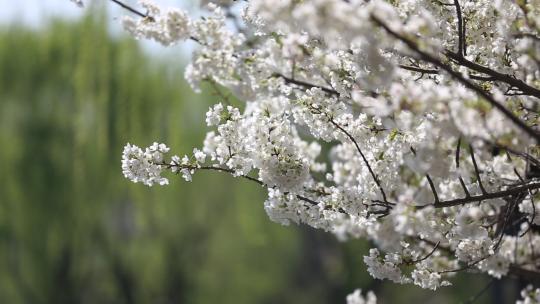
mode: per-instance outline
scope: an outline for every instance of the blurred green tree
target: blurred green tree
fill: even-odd
[[[171,68],[165,62],[149,58],[131,38],[112,38],[108,32],[107,15],[94,11],[79,22],[52,21],[42,29],[34,31],[14,24],[0,32],[0,165],[3,173],[0,180],[0,303],[259,303],[296,298],[312,301],[314,297],[295,289],[293,272],[301,259],[299,233],[270,223],[261,207],[262,188],[235,183],[225,176],[199,175],[189,187],[179,181],[169,188],[154,189],[133,186],[121,177],[119,156],[127,138],[145,146],[152,139],[159,138],[178,151],[197,144],[204,137],[204,129],[197,125],[212,99],[208,95],[194,96],[182,79],[181,67]]]

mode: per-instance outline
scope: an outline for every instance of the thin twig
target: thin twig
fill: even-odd
[[[537,159],[529,153],[516,150],[516,149],[503,145],[481,138],[477,138],[477,139],[490,146],[495,148],[502,149],[508,152],[513,155],[520,157],[526,160],[526,162],[531,162],[535,164],[533,165],[540,167],[540,160]]]
[[[460,268],[453,269],[441,271],[437,272],[440,274],[456,272],[458,272],[469,269],[491,256],[492,255],[487,255],[479,259]]]
[[[462,177],[460,171],[459,173],[460,159],[461,139],[461,137],[459,137],[456,149],[455,161],[456,163],[456,168],[458,171],[460,184],[463,189],[466,196],[466,197],[470,197],[470,194]]]
[[[338,92],[332,89],[322,86],[320,86],[303,81],[291,78],[279,73],[275,73],[274,75],[275,77],[279,77],[285,80],[286,83],[290,83],[310,89],[311,88],[318,88],[325,92],[326,93],[331,94],[329,95],[339,96]]]
[[[531,230],[534,223],[534,221],[536,217],[536,207],[534,201],[534,196],[531,190],[527,191],[529,192],[530,201],[532,206],[532,216],[530,220],[527,217],[528,226],[526,230],[521,234],[520,233],[519,237],[523,237],[525,235]]]
[[[449,207],[467,204],[491,199],[502,198],[522,193],[526,191],[531,190],[540,189],[540,181],[535,183],[522,184],[518,186],[504,190],[466,197],[443,201],[441,201],[436,205],[431,204],[421,205],[416,206],[417,209],[421,209],[430,206],[437,208]]]
[[[473,144],[469,144],[469,149],[471,157],[472,162],[474,167],[475,174],[477,179],[477,181],[481,190],[482,194],[487,194],[487,192],[484,187],[482,183],[482,182],[479,169],[476,161],[474,151],[472,145]]]
[[[462,13],[460,5],[458,0],[454,0],[454,5],[456,8],[457,22],[458,22],[457,26],[458,38],[458,53],[462,56],[466,55],[465,54],[465,44],[464,29]]]
[[[438,193],[437,192],[434,184],[430,175],[426,173],[425,176],[427,179],[432,192],[434,197],[434,204],[437,204],[439,201]],[[416,157],[416,151],[411,145],[410,149],[414,156]]]
[[[407,261],[406,264],[410,265],[415,264],[421,262],[425,260],[434,254],[435,252],[438,248],[440,244],[440,241],[438,241],[435,245],[434,247],[428,254],[421,258],[416,260],[411,261]]]
[[[439,74],[439,71],[435,69],[426,69],[418,67],[405,65],[400,64],[399,67],[406,70],[417,72],[424,74]]]
[[[508,223],[515,209],[521,200],[518,196],[508,204],[506,208],[502,226],[497,225],[499,226],[497,228],[499,235],[497,242],[493,248],[494,251],[497,252],[499,248],[506,230]]]
[[[177,163],[175,164],[162,162],[157,164],[166,167],[164,168],[170,169],[176,167],[183,169],[194,170],[210,170],[228,173],[234,175],[235,171],[231,169],[221,167],[209,166],[202,166],[182,165]],[[296,198],[309,204],[314,206],[318,206],[321,204],[309,198],[299,195],[295,195]],[[252,182],[256,183],[261,186],[267,187],[268,186],[256,178],[246,175],[241,175],[237,177],[243,178]],[[348,215],[348,213],[342,208],[338,208],[336,212]],[[331,206],[325,206],[326,211],[327,210],[333,207]],[[288,192],[284,192],[285,195],[289,194]]]
[[[109,0],[111,1],[125,9],[143,18],[148,18],[152,21],[154,21],[154,19],[153,17],[143,13],[136,9],[118,0]]]
[[[329,122],[346,135],[351,141],[354,145],[361,156],[362,159],[364,163],[367,167],[370,173],[370,174],[374,180],[380,191],[384,202],[387,202],[387,197],[385,192],[377,176],[374,172],[369,162],[365,156],[355,138],[341,126],[334,121],[333,119],[329,118]]]
[[[434,198],[434,203],[436,206],[439,202],[439,198],[434,184],[429,174],[427,174],[425,175],[427,179],[433,194]]]
[[[460,55],[448,50],[444,52],[445,55],[453,60],[458,64],[478,72],[491,76],[493,81],[494,80],[506,83],[513,87],[517,88],[523,92],[523,94],[540,98],[540,90],[511,75],[498,72],[490,68],[481,65],[471,61]]]

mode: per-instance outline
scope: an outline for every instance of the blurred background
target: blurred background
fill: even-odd
[[[0,0],[0,119],[0,275],[0,303],[341,303],[345,303],[345,296],[356,288],[375,291],[381,303],[459,303],[480,292],[489,282],[488,278],[477,275],[465,275],[454,281],[455,286],[432,292],[413,287],[371,280],[361,259],[371,245],[363,241],[338,242],[332,235],[303,226],[284,227],[269,221],[263,209],[264,189],[219,173],[197,173],[192,184],[173,177],[170,186],[151,188],[124,180],[120,167],[121,150],[127,141],[145,147],[154,141],[165,142],[179,155],[201,145],[205,132],[204,115],[209,106],[221,100],[208,89],[196,96],[183,80],[183,67],[189,58],[189,50],[181,46],[166,50],[151,43],[140,43],[122,33],[116,18],[124,14],[105,1],[82,10],[65,0],[34,0],[16,1]],[[514,294],[512,283],[496,283],[474,303],[503,303]],[[180,1],[157,1],[166,4],[187,4]],[[196,4],[187,3],[191,10]]]

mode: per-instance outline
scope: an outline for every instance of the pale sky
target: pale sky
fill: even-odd
[[[50,17],[60,17],[70,19],[79,18],[85,13],[84,8],[79,8],[69,0],[0,0],[0,26],[16,23],[21,23],[33,27],[38,27],[46,22]],[[185,56],[193,46],[188,44],[165,48],[155,42],[142,42],[143,47],[152,54],[167,55],[179,53]],[[109,0],[84,0],[85,3],[90,3],[91,1],[105,3],[110,12],[111,24],[111,31],[116,32],[122,31],[121,27],[116,23],[115,19],[127,13]],[[153,0],[157,3],[165,7],[170,6],[178,7],[192,11],[197,11],[196,1],[190,0]],[[137,7],[137,0],[124,0],[124,2]]]
[[[19,21],[34,26],[38,25],[52,16],[60,16],[70,18],[75,18],[85,13],[79,8],[68,0],[0,0],[0,22],[4,24]],[[156,3],[165,6],[174,6],[192,10],[195,9],[195,1],[191,0],[155,0]],[[112,16],[124,13],[112,2],[105,0],[85,0],[86,3],[95,2],[107,3],[112,12]],[[137,1],[133,0],[123,0],[127,3],[136,7]]]

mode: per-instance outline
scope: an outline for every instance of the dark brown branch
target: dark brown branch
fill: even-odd
[[[418,67],[405,65],[400,64],[399,67],[403,69],[420,73],[425,74],[439,74],[439,71],[435,69],[426,69]]]
[[[473,75],[469,75],[469,78],[474,80],[483,81],[495,81],[496,79],[494,77],[490,76],[485,76]]]
[[[434,2],[442,6],[453,6],[453,4],[449,3],[445,3],[441,1],[437,0],[433,0]]]
[[[355,138],[348,132],[342,127],[333,120],[334,119],[329,118],[329,122],[346,135],[355,146],[361,157],[364,163],[367,167],[370,173],[370,174],[374,180],[380,191],[384,202],[387,203],[387,197],[385,192],[377,176],[374,172],[367,159],[361,149]]]
[[[322,86],[315,85],[307,82],[291,78],[279,73],[275,73],[274,75],[275,77],[279,77],[285,80],[286,83],[291,83],[308,89],[313,88],[318,88],[325,92],[326,93],[331,94],[329,95],[339,96],[338,92],[332,89]]]
[[[232,174],[236,173],[233,171],[235,170],[225,168],[210,166],[193,167],[195,166],[191,167],[186,167],[186,169],[191,170],[196,170],[200,169],[205,170],[211,170],[224,172]],[[262,186],[266,185],[263,182],[253,177],[246,175],[240,175],[239,177],[249,180]]]
[[[462,13],[460,5],[458,0],[454,0],[454,5],[456,9],[457,20],[458,24],[457,23],[458,41],[458,53],[462,56],[466,55],[465,46],[464,27]]]
[[[434,204],[437,204],[439,201],[438,193],[430,175],[426,173],[425,177],[427,178],[428,182],[434,197]],[[411,152],[416,156],[416,152],[414,148],[412,147],[410,147]]]
[[[477,138],[480,140],[484,143],[494,148],[501,149],[506,151],[513,155],[520,157],[526,161],[526,162],[530,162],[534,164],[536,166],[540,167],[540,161],[530,154],[526,152],[519,151],[510,147],[493,142],[482,138]]]
[[[426,69],[418,67],[400,64],[398,67],[407,70],[420,73],[423,75],[424,74],[428,74],[435,75],[439,74],[440,71],[436,69]],[[469,78],[474,80],[483,81],[493,81],[496,79],[490,76],[469,75]]]
[[[209,166],[203,166],[201,167],[193,167],[193,169],[200,169],[213,170],[225,172],[232,174],[234,173],[234,170],[225,168]],[[262,186],[266,186],[263,182],[253,177],[246,175],[241,175],[242,178],[249,180],[258,184]],[[296,195],[297,199],[301,200],[315,206],[319,204],[319,203],[315,201],[305,197],[298,195]]]
[[[525,235],[531,230],[535,220],[536,216],[536,208],[534,200],[534,196],[531,190],[529,190],[529,195],[532,207],[532,215],[531,219],[526,218],[527,220],[528,226],[526,230],[521,234],[520,233],[519,237],[523,237]],[[531,252],[534,252],[532,249]]]
[[[197,166],[185,165],[165,163],[158,164],[161,165],[169,169],[173,167],[178,167],[182,169],[195,170],[210,170],[223,172],[233,174],[236,172],[234,170],[226,168],[211,166]],[[313,200],[303,196],[295,194],[296,198],[309,204],[315,206],[319,205],[319,203]],[[240,175],[239,177],[243,178],[252,182],[254,182],[261,186],[268,186],[261,181],[253,177],[246,175]],[[336,211],[344,214],[348,214],[344,209],[340,208]]]
[[[536,216],[536,208],[534,200],[534,197],[532,191],[529,190],[530,199],[532,207],[532,212],[533,214],[531,219],[530,220],[529,227],[525,233],[524,233],[525,235],[533,224]]]
[[[509,274],[515,277],[521,278],[525,278],[529,282],[533,283],[540,286],[540,271],[526,269],[521,267],[524,265],[511,264],[509,268]],[[473,262],[465,266],[460,268],[443,271],[438,273],[444,273],[457,272],[469,269],[473,266],[485,259],[491,255],[487,255],[479,260]],[[438,249],[450,255],[454,255],[455,253],[451,248],[444,246],[439,245]],[[414,240],[424,242],[433,246],[435,246],[437,243],[428,239],[424,239],[416,237]]]
[[[474,167],[475,174],[482,194],[486,194],[487,192],[484,187],[482,183],[482,182],[479,169],[476,161],[474,152],[473,148],[471,144],[469,144],[469,149],[471,157],[472,162]]]
[[[434,247],[428,254],[421,258],[416,260],[410,261],[405,261],[405,264],[410,265],[412,265],[423,261],[427,259],[435,253],[435,252],[438,248],[440,244],[440,241],[438,241],[434,246]]]
[[[460,65],[464,66],[475,71],[491,76],[493,80],[503,82],[522,91],[524,95],[532,96],[540,98],[540,90],[527,84],[523,81],[512,76],[511,75],[498,72],[489,68],[473,62],[458,54],[448,50],[444,52],[445,55],[453,60]]]
[[[535,35],[531,33],[519,33],[514,35],[515,38],[530,38],[538,42],[540,42],[540,37]]]
[[[439,202],[439,198],[434,184],[429,174],[426,174],[426,177],[427,179],[433,194],[434,198],[434,203],[436,206]]]
[[[459,180],[462,188],[464,191],[466,197],[470,197],[470,194],[466,186],[462,177],[460,176],[459,175]]]
[[[147,14],[145,14],[134,8],[118,0],[109,0],[116,4],[130,12],[131,12],[141,17],[146,19],[148,21],[155,22],[155,18],[154,17]],[[189,39],[200,44],[204,46],[204,45],[200,40],[193,36],[190,36]],[[232,57],[237,57],[237,55],[233,53]]]
[[[311,104],[310,109],[315,113],[324,115],[332,125],[346,135],[349,140],[353,143],[356,149],[359,153],[364,163],[367,167],[372,177],[380,191],[382,196],[383,202],[385,205],[386,210],[380,212],[384,216],[388,215],[388,212],[393,204],[388,201],[386,194],[377,176],[373,170],[369,162],[362,151],[358,143],[354,137],[340,125],[334,121],[332,117],[323,112],[318,108],[312,105]],[[378,212],[371,212],[375,214]]]
[[[461,142],[462,138],[460,137],[459,136],[456,149],[455,160],[456,164],[456,168],[459,168],[460,164],[460,156]]]
[[[489,257],[489,255],[484,257],[483,257],[478,260],[477,260],[462,267],[454,269],[446,270],[437,272],[440,274],[449,273],[458,272],[470,269],[471,268],[479,263]]]
[[[518,171],[516,167],[513,164],[513,171],[516,176],[517,176],[520,181],[524,183],[526,182]],[[505,154],[508,162],[512,163],[513,161],[511,157],[509,152],[507,151],[505,151]]]
[[[391,29],[383,22],[372,14],[372,20],[392,36],[396,38],[404,43],[421,57],[421,59],[434,65],[444,70],[451,76],[456,79],[466,87],[474,91],[494,107],[499,110],[502,114],[508,118],[516,125],[530,136],[540,143],[540,134],[525,123],[520,118],[516,117],[513,113],[500,103],[492,96],[457,72],[453,70],[450,66],[444,63],[438,58],[426,52],[419,49],[415,42]]]
[[[466,32],[467,26],[466,28],[467,21],[464,17],[463,19],[462,34],[463,38],[464,36],[463,45],[463,53],[466,57],[467,53],[467,45]]]
[[[330,116],[323,112],[318,108],[313,105],[310,107],[312,111],[315,111],[315,113],[325,115],[329,122],[336,128],[346,135],[349,140],[353,143],[356,149],[359,153],[364,163],[367,167],[372,177],[379,189],[381,193],[382,197],[387,209],[385,215],[387,215],[388,209],[390,209],[391,202],[388,202],[386,194],[377,176],[373,170],[369,162],[362,151],[358,143],[354,137],[350,133],[337,123]]]
[[[149,14],[144,14],[138,10],[120,1],[116,0],[109,0],[116,4],[125,9],[143,18],[148,18],[152,21],[154,21],[153,17],[148,15]]]
[[[454,206],[463,205],[471,203],[478,202],[491,199],[502,198],[510,196],[519,194],[529,190],[540,189],[540,182],[536,182],[534,183],[530,183],[495,192],[483,194],[443,201],[441,201],[436,205],[429,204],[425,205],[417,206],[415,207],[420,209],[428,206],[432,206],[436,208],[450,207]]]
[[[459,169],[460,163],[460,157],[461,141],[461,137],[459,137],[456,149],[455,161],[456,163],[456,169]],[[466,197],[470,197],[470,194],[462,177],[460,173],[458,171],[459,177],[459,179],[461,186],[463,189],[466,196]]]
[[[495,233],[496,236],[498,236],[498,240],[493,248],[495,252],[497,252],[501,244],[503,238],[505,234],[505,231],[511,218],[514,213],[515,209],[518,205],[523,199],[523,195],[515,197],[512,201],[511,201],[507,204],[504,213],[504,217],[502,220],[503,222],[501,226],[499,222]]]

